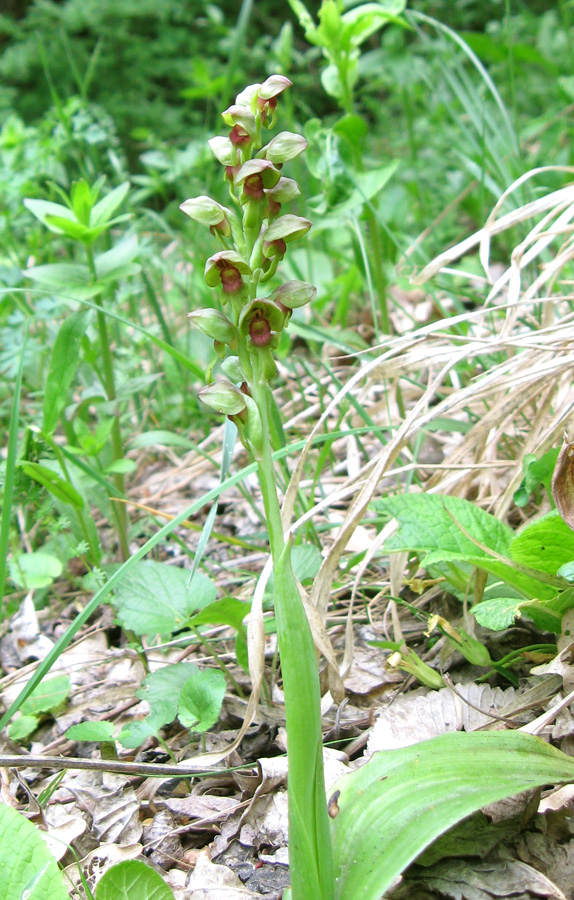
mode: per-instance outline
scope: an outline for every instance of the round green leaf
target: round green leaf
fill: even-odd
[[[98,742],[109,741],[112,737],[114,730],[114,725],[106,721],[98,721],[88,722],[88,721],[70,727],[66,732],[65,737],[70,740],[77,741],[87,741]]]
[[[184,684],[179,698],[178,717],[183,726],[195,732],[203,732],[210,728],[218,719],[225,694],[226,686],[225,678],[221,671],[210,669],[196,671]]]
[[[95,900],[174,900],[173,892],[157,872],[143,862],[136,860],[126,860],[111,867],[98,882],[95,893]]]
[[[60,575],[63,570],[62,563],[53,555],[40,551],[19,555],[10,560],[10,577],[17,586],[26,590],[37,589],[48,586]]]

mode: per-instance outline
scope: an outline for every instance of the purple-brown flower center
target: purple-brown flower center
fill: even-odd
[[[266,256],[270,257],[275,256],[280,260],[282,260],[286,252],[286,242],[282,238],[278,238],[269,242],[264,242],[264,247],[268,249],[266,249]],[[273,253],[268,252],[273,247]]]
[[[272,331],[269,321],[261,310],[255,310],[249,324],[249,335],[252,342],[258,347],[265,347],[270,343],[272,336]]]
[[[273,110],[277,107],[277,97],[273,97],[268,99],[264,99],[258,96],[257,99],[257,103],[258,109],[262,112],[266,110],[266,109]]]
[[[229,136],[230,142],[236,146],[242,146],[250,143],[250,137],[246,130],[240,125],[235,125],[231,130]]]
[[[240,272],[235,266],[231,265],[223,260],[221,260],[216,264],[220,270],[220,277],[223,290],[227,293],[235,293],[242,289],[243,285]]]
[[[260,174],[256,173],[247,177],[244,182],[243,189],[244,195],[251,199],[262,199],[264,196],[263,180]]]

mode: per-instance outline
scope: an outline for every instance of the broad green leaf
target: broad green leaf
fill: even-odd
[[[562,582],[542,571],[523,571],[524,564],[510,560],[510,546],[515,534],[507,525],[476,505],[461,498],[440,495],[422,494],[404,494],[375,501],[374,509],[395,516],[399,523],[399,530],[385,544],[385,550],[412,550],[424,555],[424,562],[426,566],[445,561],[466,561],[481,568],[512,585],[528,599],[533,598],[545,600],[554,597]],[[491,556],[487,550],[509,558],[508,564]]]
[[[514,494],[514,501],[517,506],[525,506],[528,502],[533,491],[541,484],[545,486],[549,499],[551,496],[551,481],[556,462],[559,452],[559,448],[553,448],[545,453],[538,459],[533,455],[526,456],[523,462],[524,472],[524,477],[519,487]]]
[[[574,101],[574,76],[560,76],[558,79],[558,83],[560,87],[566,95],[570,100]]]
[[[55,230],[75,240],[84,240],[88,230],[87,226],[75,220],[71,220],[67,217],[47,215],[45,220],[47,225],[52,226],[52,230]]]
[[[219,717],[226,689],[225,677],[221,671],[213,669],[201,669],[196,672],[185,682],[180,693],[178,709],[178,718],[183,726],[195,732],[204,732],[214,725]]]
[[[0,895],[3,900],[69,900],[69,894],[56,861],[44,840],[30,821],[7,805],[0,805]]]
[[[251,604],[232,597],[226,597],[211,603],[189,620],[189,624],[197,626],[202,624],[221,625],[228,625],[238,631],[244,630],[243,621],[251,608]]]
[[[562,629],[562,617],[567,610],[574,608],[574,589],[567,589],[556,594],[552,599],[544,601],[532,600],[526,600],[518,598],[490,598],[473,606],[471,611],[479,624],[494,630],[502,630],[510,626],[516,618],[523,616],[533,621],[538,629],[560,634]]]
[[[342,16],[343,28],[341,38],[341,43],[350,48],[357,47],[384,25],[394,20],[404,11],[405,3],[401,0],[391,0],[391,2],[383,3],[365,3],[349,11]]]
[[[34,551],[30,553],[16,554],[9,560],[10,577],[17,586],[25,590],[39,589],[48,586],[61,575],[63,568],[61,561],[53,555],[42,551]]]
[[[39,723],[39,717],[29,714],[22,714],[15,718],[10,724],[8,728],[8,734],[11,740],[16,741],[23,741],[37,730]]]
[[[129,441],[129,446],[136,449],[159,445],[172,446],[179,446],[186,450],[197,449],[197,444],[191,441],[183,435],[165,430],[151,430],[137,435]]]
[[[562,519],[557,510],[553,510],[544,516],[529,523],[521,529],[520,533],[515,536],[510,545],[510,556],[514,561],[543,571],[553,575],[557,573],[559,568],[574,559],[574,532]]]
[[[503,630],[513,625],[516,619],[522,615],[521,610],[524,600],[520,598],[508,598],[496,597],[479,602],[472,607],[471,611],[479,625],[486,627],[494,631],[498,631]]]
[[[121,241],[109,250],[97,256],[95,260],[95,266],[98,279],[108,279],[112,276],[117,277],[128,269],[133,272],[139,271],[139,267],[131,266],[139,250],[137,237],[133,235]]]
[[[87,721],[77,725],[71,726],[64,735],[68,740],[79,741],[102,742],[111,740],[115,729],[114,724],[106,721]]]
[[[68,401],[68,392],[80,362],[80,354],[82,338],[85,333],[90,316],[90,310],[82,310],[68,316],[61,325],[51,353],[44,396],[43,415],[43,430],[45,434],[51,435],[57,426],[61,414]]]
[[[100,226],[110,224],[109,221],[124,200],[129,190],[129,182],[124,182],[101,199],[93,208],[91,212],[90,221],[91,226]]]
[[[376,510],[387,513],[399,521],[399,530],[385,544],[386,550],[412,550],[429,554],[434,551],[458,554],[459,558],[488,556],[458,527],[458,522],[465,531],[480,543],[502,555],[507,555],[513,533],[507,525],[478,506],[461,498],[426,493],[422,494],[402,494],[377,501],[373,504]]]
[[[22,274],[28,278],[50,287],[66,290],[90,285],[91,276],[88,267],[80,264],[55,263],[22,270]]]
[[[75,221],[75,216],[73,211],[64,205],[49,201],[25,198],[23,202],[25,207],[50,230],[56,233],[62,233],[61,229],[53,226],[48,220],[49,217],[57,217],[71,221]]]
[[[49,468],[38,463],[24,461],[19,463],[20,467],[26,475],[41,484],[52,494],[58,499],[79,509],[83,509],[84,501],[80,494],[73,488],[71,484],[63,479]]]
[[[150,707],[150,714],[142,721],[131,723],[123,728],[117,739],[125,746],[129,748],[137,747],[146,737],[157,734],[162,727],[172,722],[176,717],[180,694],[184,684],[200,670],[196,665],[187,663],[169,665],[147,676],[136,693],[140,699],[147,701]]]
[[[125,458],[112,461],[104,470],[105,474],[121,473],[125,474],[133,472],[137,467],[135,461]]]
[[[24,702],[21,708],[23,714],[39,714],[52,711],[63,705],[67,698],[70,692],[70,680],[68,675],[60,675],[42,682],[29,698]]]
[[[379,900],[400,873],[436,838],[457,822],[484,806],[531,788],[574,781],[574,760],[535,737],[517,731],[486,733],[450,733],[401,750],[375,753],[367,764],[339,780],[333,787],[331,830],[334,856],[338,864],[334,900]]]
[[[387,165],[362,173],[357,174],[354,180],[355,187],[350,197],[336,206],[332,213],[326,217],[331,223],[335,217],[361,207],[368,201],[374,198],[390,180],[399,166],[399,160],[395,160]]]
[[[138,860],[124,860],[108,869],[97,884],[95,895],[95,900],[174,900],[174,895],[170,888],[156,871],[144,863]]]
[[[214,601],[217,593],[217,588],[207,576],[201,573],[195,573],[188,590],[187,585],[189,573],[182,569],[153,561],[136,563],[132,568],[128,578],[122,580],[115,593],[114,603],[121,625],[139,635],[170,634],[184,626],[193,614]]]
[[[313,544],[304,544],[294,546],[291,553],[291,562],[294,575],[301,583],[312,580],[317,574],[320,568],[322,561],[322,556],[318,547]],[[268,581],[268,590],[273,591],[274,577],[273,574]]]

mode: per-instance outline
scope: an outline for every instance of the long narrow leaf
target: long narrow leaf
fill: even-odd
[[[217,502],[214,502],[202,529],[189,578],[188,584],[188,588],[199,566],[212,531],[217,511]],[[224,482],[228,473],[237,436],[237,427],[228,419],[226,419],[224,433],[222,459],[220,474],[220,483]]]
[[[332,900],[334,885],[330,834],[324,784],[320,706],[320,687],[314,642],[291,566],[291,542],[288,541],[274,571],[274,602],[281,661],[288,740],[289,850],[293,900]]]

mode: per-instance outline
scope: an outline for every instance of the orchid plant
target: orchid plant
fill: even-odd
[[[313,301],[317,291],[311,284],[292,280],[262,296],[291,244],[304,236],[312,226],[306,218],[283,212],[283,205],[300,195],[296,181],[282,175],[282,166],[306,150],[307,143],[301,135],[283,131],[264,144],[262,136],[276,125],[278,98],[292,83],[285,76],[273,75],[261,84],[249,85],[221,116],[230,130],[228,136],[213,137],[209,143],[229,185],[230,207],[225,207],[205,195],[185,201],[180,208],[194,220],[209,227],[222,248],[205,262],[206,284],[218,291],[223,309],[200,309],[190,314],[191,322],[213,340],[221,372],[199,391],[200,400],[216,412],[227,415],[236,425],[240,439],[257,464],[275,571],[274,598],[288,734],[290,859],[293,900],[333,900],[334,882],[328,812],[324,788],[319,680],[313,639],[290,563],[290,542],[285,539],[269,436],[273,402],[269,381],[277,374],[273,353],[294,309]]]
[[[230,132],[209,140],[229,187],[229,207],[203,195],[182,203],[182,212],[211,229],[221,248],[205,262],[205,281],[219,294],[222,310],[211,308],[190,312],[192,324],[213,339],[217,357],[199,394],[204,404],[235,422],[240,439],[257,465],[274,567],[274,599],[288,741],[289,853],[291,884],[284,900],[378,900],[406,867],[441,833],[484,805],[526,789],[557,781],[574,781],[574,762],[531,734],[516,732],[449,734],[404,749],[374,754],[368,763],[340,779],[327,802],[323,768],[320,689],[315,645],[290,560],[291,542],[282,519],[270,441],[273,399],[269,383],[277,373],[273,353],[294,309],[313,301],[316,291],[311,284],[291,280],[265,293],[291,243],[305,236],[312,226],[306,218],[283,212],[283,205],[299,196],[298,183],[282,174],[282,166],[306,150],[306,141],[301,135],[283,131],[264,144],[264,135],[276,126],[278,99],[292,84],[285,76],[273,75],[261,84],[249,85],[221,115]]]

